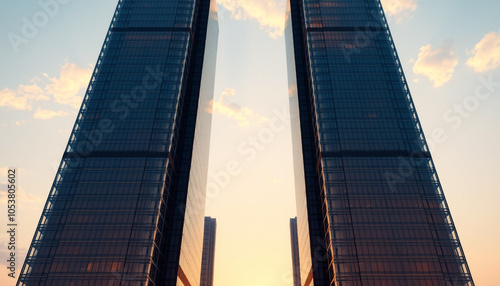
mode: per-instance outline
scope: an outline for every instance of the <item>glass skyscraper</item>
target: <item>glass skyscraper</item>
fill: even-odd
[[[216,228],[217,224],[215,218],[205,217],[204,230],[203,247],[202,260],[201,273],[200,286],[213,286],[214,276],[215,257],[216,239]]]
[[[290,219],[290,232],[291,244],[292,262],[293,284],[293,286],[301,286],[300,271],[299,248],[298,240],[297,223],[297,218],[295,217]]]
[[[410,285],[427,286],[458,286],[474,284],[422,130],[381,4],[379,0],[288,0],[285,34],[286,40],[294,159],[300,263],[302,285],[373,286]]]
[[[206,111],[213,96],[213,91],[218,29],[215,0],[119,0],[110,26],[70,138],[40,220],[17,285],[107,285],[198,285],[200,280],[203,237],[205,196],[210,138],[211,114]]]

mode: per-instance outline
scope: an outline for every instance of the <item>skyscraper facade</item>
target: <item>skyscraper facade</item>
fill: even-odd
[[[213,96],[213,91],[218,29],[215,0],[119,0],[84,99],[18,281],[19,285],[199,285],[202,250],[205,197],[210,137],[211,115],[206,111]]]
[[[209,217],[205,217],[204,230],[203,246],[202,259],[201,271],[200,286],[213,286],[214,276],[214,270],[216,239],[216,219]]]
[[[295,217],[290,219],[290,227],[291,247],[292,259],[293,281],[293,285],[296,286],[301,286],[300,271],[299,248],[298,240],[297,223],[297,218]]]
[[[472,278],[421,127],[381,4],[379,0],[288,0],[285,32],[287,52],[297,206],[297,221],[302,285],[406,285],[474,285]]]

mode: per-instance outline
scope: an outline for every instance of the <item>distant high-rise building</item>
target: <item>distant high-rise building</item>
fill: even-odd
[[[297,229],[297,218],[295,217],[290,219],[290,226],[291,248],[292,257],[293,279],[293,285],[296,286],[301,286],[300,271],[299,248],[298,236]]]
[[[381,4],[379,0],[288,0],[285,32],[289,75],[289,94],[292,117],[292,130],[297,209],[297,222],[302,286],[334,285],[338,286],[393,285],[474,285],[472,278],[421,127]]]
[[[20,285],[198,285],[201,271],[204,212],[211,124],[211,114],[206,111],[213,96],[214,78],[218,31],[216,0],[119,0],[82,105],[40,220],[18,281]]]
[[[214,274],[215,251],[216,243],[216,219],[209,217],[205,217],[203,245],[201,272],[200,286],[213,286]]]

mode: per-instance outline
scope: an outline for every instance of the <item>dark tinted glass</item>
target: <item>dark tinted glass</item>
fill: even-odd
[[[297,178],[298,219],[299,239],[307,241],[301,245],[301,272],[303,284],[372,285],[474,285],[428,149],[419,122],[380,2],[375,0],[323,1],[312,0],[298,1],[292,0],[288,10],[287,43],[292,112],[300,123],[293,124],[295,172]],[[328,256],[329,281],[324,280],[319,271]],[[325,241],[320,259],[314,251],[314,242],[318,239]],[[320,231],[311,228],[314,223]]]
[[[67,147],[43,212],[19,280],[19,285],[161,285],[170,281],[194,285],[199,284],[202,244],[205,190],[211,117],[205,110],[213,95],[213,83],[217,35],[217,19],[214,0],[198,1],[121,0],[119,2]]]

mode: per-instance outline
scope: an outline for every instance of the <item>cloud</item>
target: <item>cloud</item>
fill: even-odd
[[[81,105],[82,99],[79,94],[82,89],[86,88],[89,82],[92,72],[92,68],[83,68],[71,63],[67,62],[61,67],[60,78],[52,78],[45,74],[43,75],[51,82],[45,87],[45,91],[49,94],[52,95],[55,102],[77,108]]]
[[[284,1],[268,0],[220,0],[216,2],[226,9],[231,12],[231,17],[237,20],[246,20],[248,19],[257,20],[261,28],[267,32],[269,36],[275,39],[283,35],[285,18],[285,12]]]
[[[42,198],[39,197],[33,194],[26,192],[23,187],[18,187],[16,192],[16,196],[17,200],[23,204],[30,203],[35,203],[37,206],[43,202]],[[0,191],[0,203],[5,204],[7,203],[7,184],[5,183],[0,183],[0,185],[2,188]]]
[[[19,84],[15,90],[7,88],[0,90],[0,107],[5,107],[17,110],[30,111],[40,103],[37,102],[44,101],[69,106],[73,108],[77,108],[81,105],[83,92],[87,86],[92,74],[92,67],[84,68],[80,67],[73,63],[65,62],[61,67],[59,77],[51,77],[44,73],[44,79],[36,77],[31,80],[29,85]],[[37,119],[47,119],[59,116],[64,116],[68,113],[61,111],[57,112],[45,109],[44,110],[39,105],[33,115]],[[17,121],[16,125],[21,125],[25,121]]]
[[[21,83],[15,91],[7,88],[0,90],[0,107],[7,107],[12,108],[18,110],[31,110],[34,102],[43,100],[45,101],[50,99],[46,96],[41,88],[37,84],[27,85],[22,85]]]
[[[50,119],[56,117],[63,117],[67,115],[68,115],[68,113],[63,111],[56,111],[58,112],[51,110],[43,109],[39,107],[33,116],[35,119],[39,119],[43,120]]]
[[[434,87],[440,87],[451,79],[453,75],[455,67],[458,65],[458,58],[451,46],[451,43],[447,43],[442,46],[434,48],[431,45],[427,45],[420,48],[420,53],[418,54],[418,58],[415,62],[413,69],[414,73],[425,76],[432,82]]]
[[[9,167],[0,167],[0,175],[2,178],[0,182],[0,204],[6,204],[7,200],[8,189],[7,178]],[[25,191],[21,186],[16,185],[17,189],[16,190],[16,196],[19,202],[25,203],[42,203],[43,201],[41,198]],[[24,172],[27,170],[20,168],[16,168],[17,172]]]
[[[473,68],[475,72],[479,73],[497,68],[500,64],[500,30],[497,32],[491,32],[485,35],[475,46],[473,50],[469,52],[470,57],[467,61],[467,65]]]
[[[411,16],[410,12],[416,11],[417,7],[417,0],[382,0],[383,7],[385,12],[390,16],[396,17],[396,21],[399,22],[403,19]]]
[[[236,90],[230,88],[226,88],[222,93],[218,100],[216,101],[213,100],[209,103],[210,107],[206,109],[207,112],[215,114],[220,114],[224,115],[228,118],[233,119],[237,121],[240,127],[244,127],[248,126],[252,124],[257,124],[269,121],[269,119],[256,113],[251,109],[247,107],[242,107],[235,103],[229,101],[229,97],[236,95]]]

